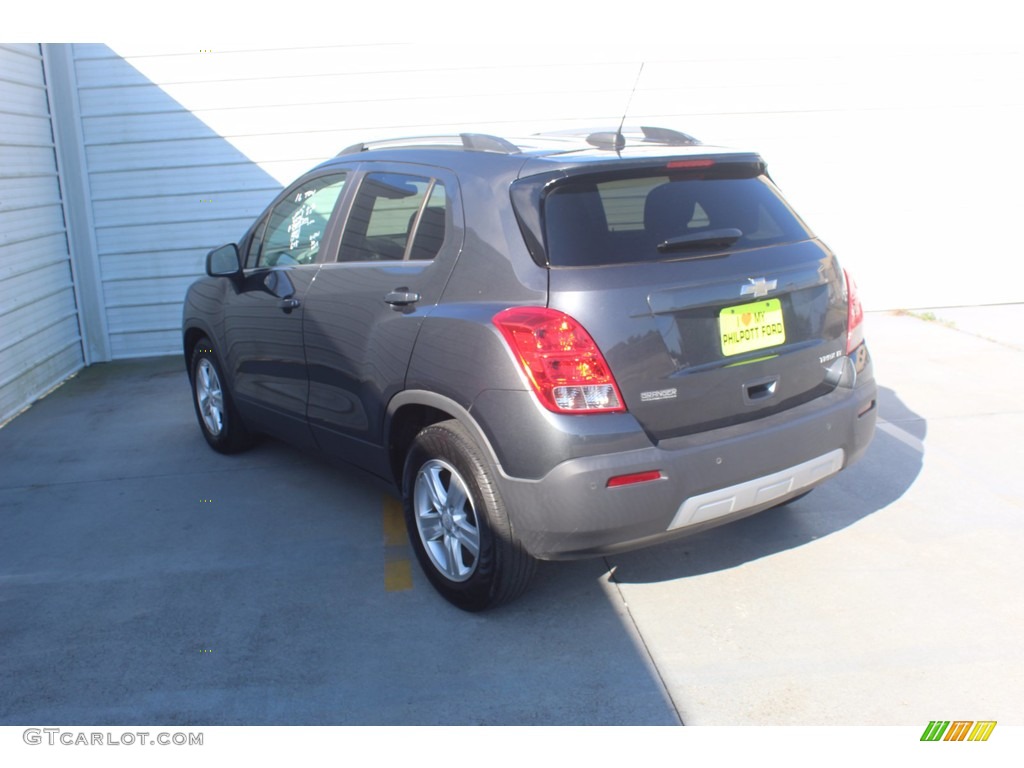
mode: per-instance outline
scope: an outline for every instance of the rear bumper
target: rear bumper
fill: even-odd
[[[503,476],[498,479],[499,490],[509,510],[516,535],[533,556],[543,559],[572,559],[633,549],[719,525],[777,505],[817,485],[860,458],[873,437],[877,413],[877,390],[873,378],[866,378],[853,389],[839,387],[831,393],[793,409],[757,421],[670,440],[636,450],[564,460],[539,480],[525,480]],[[659,470],[660,479],[619,487],[606,487],[610,477]]]

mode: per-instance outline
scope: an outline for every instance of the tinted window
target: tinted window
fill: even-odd
[[[269,267],[312,263],[316,258],[329,219],[344,186],[345,174],[333,174],[311,180],[296,188],[283,200],[276,205],[269,215],[265,227],[259,227],[250,252],[260,245],[257,241],[260,230],[265,230],[256,266]]]
[[[673,179],[665,175],[606,180],[574,180],[556,187],[546,198],[544,204],[545,233],[549,262],[552,266],[578,266],[675,259],[709,247],[720,250],[723,246],[700,246],[700,234],[737,230],[740,236],[729,247],[733,250],[807,239],[810,235],[765,178]],[[657,248],[661,244],[686,236],[693,236],[685,250]]]
[[[436,179],[392,173],[371,173],[366,176],[361,184],[346,223],[339,254],[339,261],[368,261],[414,259],[431,259],[437,254],[445,238],[448,216],[448,202],[443,184]]]

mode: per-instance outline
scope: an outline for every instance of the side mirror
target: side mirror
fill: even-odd
[[[206,263],[206,271],[208,275],[215,277],[233,277],[241,274],[240,255],[236,244],[231,243],[212,250],[207,254]]]

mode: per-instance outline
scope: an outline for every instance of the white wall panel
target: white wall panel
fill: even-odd
[[[3,178],[2,187],[7,206],[13,207],[14,200],[22,209],[30,209],[40,206],[47,206],[53,202],[54,188],[57,183],[57,177],[55,172],[43,173],[42,177],[47,179],[44,183],[40,183],[40,176],[26,175],[10,175],[10,169],[6,168],[8,172]],[[5,205],[1,199],[0,205]]]
[[[50,336],[49,332],[56,326],[65,327],[69,334],[72,329],[66,326],[77,325],[77,314],[73,302],[73,291],[68,287],[54,292],[43,292],[30,302],[25,301],[15,305],[15,310],[9,314],[5,329],[4,339],[0,344],[0,352],[6,356],[15,354],[10,350],[20,349],[23,355],[21,367],[26,369],[56,350],[51,344],[41,344],[39,339]],[[73,337],[54,335],[50,341],[62,345],[75,341]],[[17,371],[10,371],[12,376]]]
[[[7,416],[12,416],[35,399],[82,367],[81,341],[78,337],[78,322],[75,311],[66,311],[61,314],[47,316],[51,319],[57,318],[56,324],[36,328],[29,334],[16,339],[6,338],[4,347],[0,351],[4,363],[0,371],[0,407]]]
[[[80,124],[91,199],[91,209],[111,353],[115,357],[169,354],[179,351],[181,303],[188,284],[201,272],[206,251],[225,242],[237,240],[281,185],[169,92],[182,51],[170,52],[163,68],[171,78],[166,82],[140,71],[112,49],[102,45],[74,45],[73,51]],[[196,75],[216,89],[224,74],[212,67]],[[229,89],[219,88],[220,97],[229,108],[235,103]]]
[[[40,146],[14,144],[10,145],[0,142],[0,165],[5,179],[16,179],[24,176],[28,177],[51,176],[55,185],[57,177],[52,144]],[[9,89],[12,84],[0,80],[5,90]]]
[[[94,199],[94,214],[97,228],[113,226],[126,221],[144,221],[148,224],[181,224],[184,231],[194,222],[210,218],[211,208],[215,213],[217,219],[246,219],[252,215],[252,195],[249,191],[219,192],[214,193],[209,190],[175,195],[158,195],[161,187],[153,184],[149,188],[133,196],[103,200]],[[166,246],[162,241],[154,244],[161,249]],[[206,193],[209,197],[198,197]],[[169,184],[162,187],[167,190]]]
[[[18,198],[9,197],[3,208],[0,208],[0,246],[8,246],[63,232],[64,228],[63,214],[59,198],[49,203],[39,203],[27,208]],[[41,184],[45,184],[53,191],[53,179],[39,180]],[[11,258],[17,258],[13,253]]]
[[[250,218],[223,219],[208,217],[202,221],[161,224],[121,224],[117,226],[96,228],[96,236],[105,273],[104,281],[119,279],[123,276],[113,271],[114,267],[108,257],[113,255],[138,254],[143,261],[154,261],[160,259],[162,254],[180,252],[195,248],[201,258],[214,244],[225,240],[237,240],[244,232]],[[221,240],[211,240],[218,235]]]
[[[172,306],[180,309],[180,302],[177,297],[182,296],[194,278],[193,274],[176,276],[158,277],[154,276],[144,281],[128,278],[121,280],[108,282],[106,286],[106,296],[109,307],[121,307]],[[175,319],[180,321],[180,311]]]
[[[13,315],[19,314],[19,310],[50,296],[70,293],[73,303],[73,289],[70,283],[66,259],[49,263],[36,264],[32,269],[11,273],[0,282],[0,305],[6,308],[10,313],[5,324],[5,331],[10,330],[10,324],[16,321]]]
[[[139,330],[133,326],[126,327],[118,325],[116,334],[111,337],[113,358],[120,359],[159,355],[176,355],[182,353],[182,336],[179,328],[153,331]],[[167,312],[165,318],[157,316],[156,321],[165,326],[175,325],[172,321],[172,313]],[[180,326],[180,312],[177,316],[176,325]],[[155,322],[151,316],[148,322]]]
[[[39,269],[44,269],[54,264],[60,264],[67,268],[66,234],[62,232],[47,236],[41,236],[29,241],[25,241],[7,246],[0,246],[0,281],[9,280],[19,275]],[[65,283],[70,284],[70,276]]]
[[[692,133],[707,142],[760,150],[789,199],[859,278],[866,303],[873,308],[1021,300],[1011,281],[991,278],[1014,267],[1019,257],[977,222],[1013,220],[1016,206],[999,188],[1024,170],[1019,153],[999,152],[997,161],[953,161],[972,143],[972,158],[1018,140],[1024,128],[1022,47],[796,46],[613,46],[525,48],[508,44],[474,47],[383,44],[256,49],[226,48],[201,53],[196,47],[149,43],[79,44],[72,48],[79,125],[110,351],[116,356],[176,353],[180,303],[187,277],[201,273],[205,250],[238,237],[284,183],[352,143],[369,139],[471,129],[513,136],[537,130],[616,125],[629,103],[628,124],[666,125]],[[0,166],[22,173],[39,173],[51,159],[45,146],[11,150],[0,143]],[[31,136],[46,120],[36,108],[41,92],[18,92],[11,135]],[[975,267],[951,281],[921,279],[920,253],[932,264],[953,264],[967,250]],[[41,210],[1,222],[8,232],[53,229],[46,199],[32,198]],[[5,71],[23,78],[38,63],[18,49],[19,60]]]
[[[9,82],[27,85],[34,87],[39,84],[41,75],[39,62],[40,52],[38,44],[30,43],[17,44],[13,43],[6,43],[1,46],[4,50],[2,74],[2,79]],[[11,98],[18,98],[17,93],[11,93]]]
[[[175,277],[194,277],[205,269],[205,252],[194,248],[179,250],[163,249],[159,252],[163,258],[153,259],[150,254],[138,252],[128,252],[117,254],[109,254],[105,259],[109,270],[117,273],[123,280],[136,280],[146,278]]]
[[[239,189],[251,181],[251,173],[243,162],[233,165],[219,165],[214,179],[196,172],[196,166],[150,169],[145,173],[140,173],[136,170],[97,172],[93,175],[93,200],[98,202],[151,196],[154,190],[173,189],[180,195],[194,196],[196,200],[207,199],[199,196],[212,193],[220,195],[224,193],[240,195]],[[255,191],[265,193],[269,200],[278,189],[276,183],[269,183],[264,189]],[[245,190],[245,194],[251,194],[254,190]]]
[[[976,221],[1014,218],[1012,196],[999,191],[1024,169],[1020,153],[1001,153],[998,162],[966,165],[953,159],[964,136],[1009,145],[1024,131],[1021,46],[680,46],[652,51],[649,46],[526,48],[507,45],[467,48],[384,44],[268,50],[219,50],[211,53],[144,46],[120,46],[116,52],[198,121],[164,113],[160,96],[134,74],[117,79],[137,102],[120,116],[118,135],[133,142],[161,141],[173,134],[194,146],[206,127],[281,184],[352,143],[363,139],[471,129],[513,135],[538,129],[615,125],[629,102],[629,123],[674,126],[709,142],[761,150],[788,197],[859,278],[867,305],[873,308],[1020,301],[1011,281],[991,279],[1014,268],[1017,258],[994,234],[979,244]],[[975,269],[960,272],[956,281],[922,279],[918,254],[927,252],[929,263],[952,267],[969,249]],[[111,94],[90,93],[88,111],[94,132],[119,119]],[[115,75],[100,49],[92,48],[87,63],[96,79]],[[940,213],[950,203],[952,190],[962,215],[951,222]],[[232,183],[245,182],[243,166],[237,166]]]
[[[0,45],[0,424],[84,364],[83,357],[42,60],[39,45]]]
[[[18,104],[11,101],[4,104],[4,140],[14,145],[32,145],[41,135],[45,135],[50,129],[50,121],[49,116],[40,117],[33,115],[17,114],[15,110],[25,110],[38,109],[39,105],[32,98],[32,102]],[[46,109],[45,99],[42,104],[42,110]]]

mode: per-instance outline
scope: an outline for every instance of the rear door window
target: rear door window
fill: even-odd
[[[445,239],[448,228],[449,208],[445,186],[439,179],[396,173],[376,173],[368,173],[360,185],[345,225],[338,260],[344,262],[358,261],[425,260],[434,259]]]
[[[743,249],[808,239],[811,235],[764,176],[749,178],[702,178],[647,175],[634,177],[608,179],[580,177],[561,184],[548,193],[543,203],[547,255],[550,266],[581,266],[679,259],[710,250]]]

